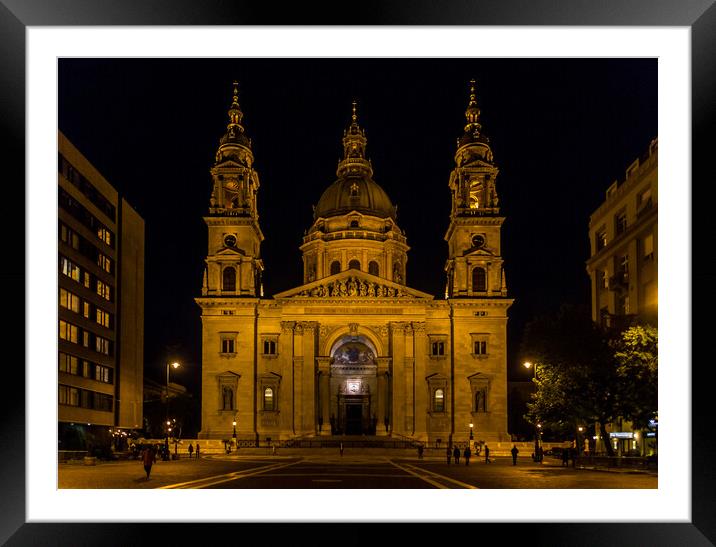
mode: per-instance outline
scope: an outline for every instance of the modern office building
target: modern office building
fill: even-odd
[[[206,222],[208,229],[208,250],[201,294],[196,300],[202,312],[202,438],[232,438],[234,425],[238,439],[260,440],[339,435],[389,436],[435,442],[467,441],[472,427],[475,440],[507,441],[506,313],[513,301],[508,296],[501,250],[501,217],[495,183],[498,172],[487,136],[482,131],[473,81],[463,133],[458,142],[448,186],[452,196],[452,208],[445,238],[448,244],[447,263],[435,256],[435,275],[447,275],[445,294],[437,298],[407,285],[408,242],[397,221],[396,209],[385,190],[373,179],[373,168],[366,154],[367,136],[359,124],[355,103],[342,139],[343,157],[337,167],[336,180],[326,188],[314,209],[314,219],[301,244],[304,276],[301,285],[264,299],[261,277],[265,267],[259,252],[264,235],[259,225],[257,198],[260,186],[251,143],[242,124],[243,117],[235,85],[226,133],[221,139],[211,171],[213,185]]]
[[[593,320],[608,328],[623,330],[636,321],[658,326],[658,139],[653,139],[642,157],[638,158],[627,168],[624,180],[613,182],[606,191],[606,199],[589,218],[589,235],[591,246],[590,258],[586,263],[591,285],[591,307]],[[608,427],[614,445],[622,454],[634,449],[646,454],[652,441],[646,435],[656,435],[655,431],[635,432],[626,421]]]
[[[144,221],[102,175],[62,133],[58,131],[58,260],[59,337],[58,346],[58,450],[81,450],[102,445],[118,429],[142,429],[144,283]]]

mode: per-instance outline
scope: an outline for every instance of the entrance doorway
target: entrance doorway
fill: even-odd
[[[363,433],[362,412],[362,404],[350,403],[346,405],[345,435],[359,435]]]

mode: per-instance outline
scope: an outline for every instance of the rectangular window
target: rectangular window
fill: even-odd
[[[487,342],[485,341],[475,341],[474,344],[474,353],[477,355],[486,355],[487,353]]]
[[[653,205],[651,192],[651,188],[647,188],[637,195],[637,213],[638,215],[642,214],[650,209]]]
[[[627,227],[627,220],[626,211],[622,211],[615,216],[615,231],[617,235],[621,234],[625,232]]]
[[[58,392],[58,400],[59,404],[67,405],[72,406],[80,406],[80,400],[79,389],[69,386],[59,385]]]
[[[263,353],[266,355],[275,355],[276,353],[276,341],[274,340],[264,340],[263,345]]]
[[[227,338],[223,338],[221,342],[221,352],[224,353],[235,353],[235,348],[234,339]]]
[[[608,279],[607,272],[602,270],[598,270],[597,275],[598,273],[598,287],[600,288],[607,289],[609,288],[608,283]]]
[[[444,342],[440,341],[436,341],[431,344],[431,355],[436,356],[441,356],[445,354],[445,346]]]
[[[620,295],[617,302],[617,315],[626,315],[630,313],[629,295]]]
[[[78,359],[77,357],[60,352],[59,355],[59,371],[75,375],[79,374],[78,373]]]
[[[79,235],[72,230],[64,224],[60,222],[60,237],[62,242],[68,245],[77,250],[79,249],[80,245]]]
[[[60,288],[60,306],[70,310],[76,313],[79,313],[80,303],[80,298],[76,295],[66,290],[67,289]]]
[[[97,229],[97,234],[98,238],[111,247],[112,243],[112,232],[103,226],[99,226]]]
[[[90,347],[90,333],[87,331],[82,330],[82,343],[83,347]]]
[[[91,312],[91,306],[89,302],[85,301],[83,301],[83,316],[86,318],[90,318]]]
[[[110,354],[110,341],[100,336],[95,336],[95,347],[96,351],[103,354],[108,355]]]
[[[60,269],[61,273],[68,277],[76,281],[80,281],[80,271],[79,267],[68,259],[64,257],[60,257]]]
[[[99,365],[95,365],[95,370],[94,379],[101,382],[106,383],[111,383],[111,368]]]
[[[90,362],[86,360],[82,360],[82,370],[81,372],[83,377],[88,378],[92,378],[92,373],[93,363]]]
[[[70,342],[77,343],[78,339],[78,327],[62,320],[59,320],[59,335],[60,339],[66,340]]]
[[[93,408],[92,392],[85,390],[80,390],[80,405],[82,408],[86,408],[90,409]]]
[[[644,238],[642,242],[643,254],[643,260],[652,260],[654,257],[654,241],[653,234],[649,234]]]
[[[89,273],[88,272],[84,272],[83,275],[83,284],[86,288],[90,288],[91,286],[91,278]]]
[[[112,272],[112,263],[111,259],[102,253],[98,253],[97,262],[100,267],[107,272],[110,273]]]
[[[110,327],[110,314],[107,312],[99,308],[96,308],[96,322],[101,325],[108,328]]]
[[[607,243],[607,237],[606,230],[602,229],[596,233],[596,250],[598,251],[606,247]]]
[[[111,300],[110,286],[99,280],[97,280],[97,294],[106,299],[107,300]]]

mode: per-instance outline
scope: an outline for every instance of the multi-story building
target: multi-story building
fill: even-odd
[[[264,299],[260,247],[264,237],[258,223],[257,196],[260,185],[251,143],[242,124],[243,115],[235,86],[226,134],[222,137],[211,172],[213,184],[207,217],[208,249],[201,296],[195,300],[202,310],[202,438],[231,438],[234,421],[238,438],[256,440],[344,434],[406,437],[431,442],[467,441],[472,426],[475,440],[508,441],[507,422],[506,336],[507,310],[513,302],[507,295],[500,236],[502,222],[495,185],[497,172],[488,138],[482,132],[473,83],[466,113],[466,124],[455,154],[456,164],[448,180],[453,204],[446,239],[448,247],[446,298],[438,298],[407,286],[408,242],[397,222],[396,210],[385,190],[374,181],[372,165],[366,155],[367,135],[359,124],[355,106],[342,140],[343,154],[334,181],[323,193],[314,209],[314,220],[303,239],[303,285]]]
[[[586,264],[591,284],[591,307],[593,320],[605,327],[622,330],[636,320],[658,326],[658,141],[654,138],[643,156],[637,159],[627,168],[624,181],[614,181],[607,190],[606,199],[589,218],[589,234],[591,249],[590,257]],[[632,431],[628,422],[609,426],[614,446],[623,453],[635,449],[645,453],[649,442],[644,436],[648,433]]]
[[[144,277],[144,221],[137,213],[62,133],[58,132],[59,153],[58,168],[59,341],[58,346],[58,438],[60,450],[79,450],[104,444],[116,429],[142,428]]]

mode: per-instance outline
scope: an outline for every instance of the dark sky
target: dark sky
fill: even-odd
[[[269,296],[302,284],[301,237],[312,222],[312,207],[334,179],[343,130],[349,125],[352,100],[357,99],[359,122],[366,131],[375,178],[398,207],[398,223],[408,237],[407,285],[443,297],[447,246],[443,238],[449,223],[450,199],[448,183],[458,136],[462,135],[470,79],[475,77],[484,133],[490,137],[498,173],[497,186],[503,216],[503,251],[509,295],[517,300],[508,313],[508,368],[511,378],[523,379],[518,351],[522,328],[533,317],[567,302],[589,304],[589,285],[584,264],[589,255],[588,220],[614,179],[623,179],[626,167],[645,152],[651,139],[657,137],[657,60],[649,59],[59,59],[58,127],[145,219],[146,236],[145,289],[145,374],[162,382],[167,358],[177,358],[187,365],[172,378],[199,393],[201,348],[200,310],[192,299],[199,295],[207,243],[203,215],[207,214],[211,185],[209,170],[227,122],[233,80],[239,80],[239,98],[261,182],[258,201],[261,227],[266,239],[262,245],[265,295]]]

